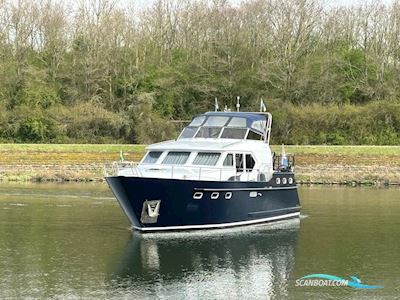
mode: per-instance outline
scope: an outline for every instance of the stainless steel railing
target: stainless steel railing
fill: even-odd
[[[242,170],[231,167],[217,167],[201,166],[169,165],[142,165],[140,169],[138,163],[130,162],[122,162],[118,161],[104,166],[104,172],[105,176],[124,176],[147,177],[155,177],[177,179],[209,180],[247,181],[265,181],[269,179],[271,171],[266,164],[259,169],[252,169]]]
[[[133,177],[134,176],[142,177],[141,171],[138,167],[138,163],[126,161],[120,162],[122,161],[116,161],[114,162],[109,164],[105,164],[104,167],[104,174],[106,177],[111,176],[118,176],[121,170],[127,170],[131,172]]]

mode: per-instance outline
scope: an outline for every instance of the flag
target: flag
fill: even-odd
[[[120,156],[119,154],[120,160],[120,161],[124,161],[125,160],[122,150],[120,150]]]
[[[215,98],[215,111],[218,111],[219,107],[217,98]]]
[[[282,144],[281,157],[281,165],[287,167],[289,166],[289,162],[285,152],[284,145],[285,144]]]
[[[262,98],[261,97],[260,106],[260,112],[266,112],[266,107]]]

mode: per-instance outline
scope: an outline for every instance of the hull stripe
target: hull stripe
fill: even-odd
[[[289,212],[295,210],[297,211],[301,209],[301,206],[296,206],[294,207],[290,207],[277,209],[265,211],[261,211],[253,212],[248,213],[248,216],[254,216],[262,214],[266,214],[280,211],[284,211],[287,210]]]
[[[278,190],[282,190],[297,189],[297,186],[289,186],[287,187],[273,187],[253,188],[214,188],[216,189],[210,188],[196,188],[193,190],[198,191],[203,191],[207,192],[218,191],[259,191]]]
[[[260,223],[276,220],[290,218],[299,216],[301,212],[294,212],[296,213],[291,213],[287,214],[254,220],[241,221],[228,223],[215,224],[195,225],[172,226],[158,227],[142,227],[132,226],[132,228],[137,230],[144,231],[156,231],[179,230],[185,230],[200,229],[223,228],[238,226],[255,224]]]

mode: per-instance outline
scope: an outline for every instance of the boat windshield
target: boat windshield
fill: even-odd
[[[218,138],[221,130],[223,128],[219,127],[201,127],[196,135],[196,138]]]
[[[221,136],[221,138],[228,139],[244,139],[246,135],[247,131],[247,129],[245,128],[224,128],[224,130]]]
[[[229,119],[229,117],[221,116],[211,116],[209,117],[208,117],[204,125],[204,126],[215,127],[220,127],[225,126],[227,122]]]
[[[182,131],[182,132],[180,136],[180,138],[193,138],[196,133],[198,129],[198,127],[194,127],[191,126],[187,127]]]
[[[247,139],[250,140],[263,140],[264,136],[263,138],[263,135],[261,135],[252,130],[250,130],[247,136]]]
[[[198,126],[202,125],[204,121],[207,118],[204,116],[197,116],[199,117],[195,117],[192,121],[189,126]]]
[[[233,117],[228,124],[227,127],[233,127],[246,128],[246,119],[241,117]]]
[[[266,120],[248,119],[250,117],[226,115],[203,115],[194,118],[188,127],[184,128],[178,139],[203,138],[237,139],[243,139],[264,141],[264,134],[266,127]]]

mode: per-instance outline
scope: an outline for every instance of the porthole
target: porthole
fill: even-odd
[[[232,198],[232,192],[226,192],[225,195],[225,199],[229,200],[230,199]]]
[[[193,199],[200,200],[198,199],[202,199],[203,195],[203,193],[201,192],[195,192],[193,196]]]
[[[217,192],[213,192],[211,195],[211,199],[215,199],[213,200],[218,199],[219,195],[219,193]]]
[[[293,184],[293,178],[289,178],[288,181],[289,184]]]
[[[249,194],[249,197],[252,198],[256,198],[258,195],[259,194],[255,191],[251,191]]]
[[[278,176],[278,178],[276,178],[276,184],[278,184],[278,186],[281,182],[281,180]]]
[[[286,184],[287,183],[287,179],[285,178],[286,177],[282,178],[282,184]]]

